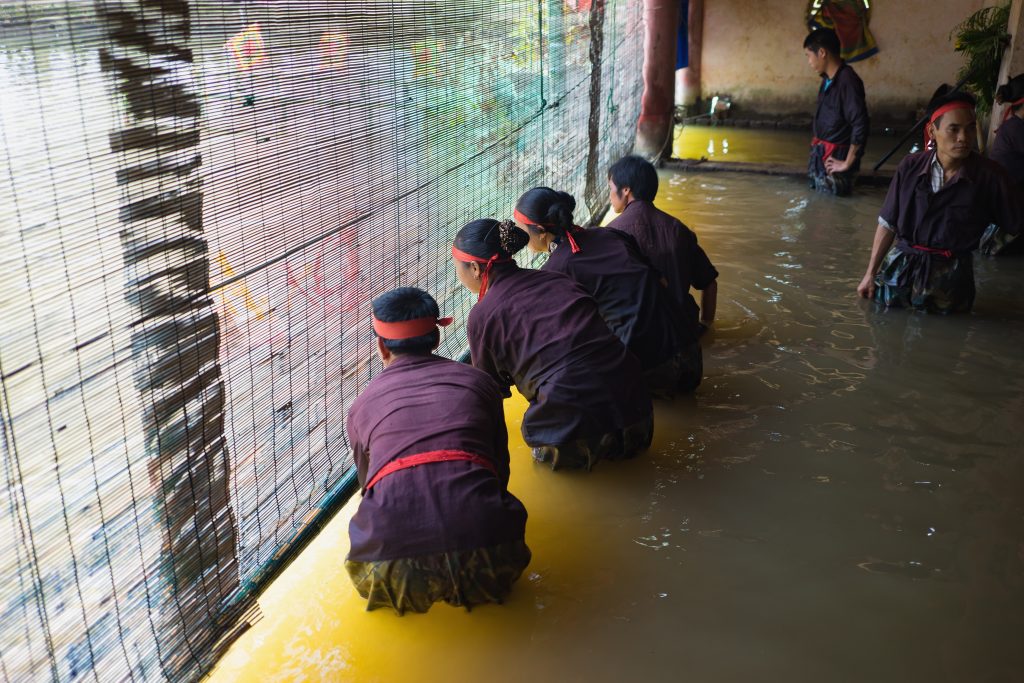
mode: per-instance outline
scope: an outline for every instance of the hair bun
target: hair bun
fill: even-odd
[[[567,205],[570,212],[575,210],[577,204],[575,198],[570,194],[566,192],[562,191],[558,191],[559,198],[563,203]]]
[[[521,250],[529,241],[529,237],[526,232],[518,228],[514,221],[506,219],[500,222],[498,228],[498,235],[501,248],[506,254],[510,256]]]

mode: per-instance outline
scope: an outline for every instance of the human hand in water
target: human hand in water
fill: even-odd
[[[875,277],[873,273],[866,273],[857,287],[857,291],[860,297],[869,299],[873,299],[876,290],[875,281]]]
[[[832,157],[825,160],[825,168],[828,174],[840,173],[846,171],[851,167],[852,159],[838,160]]]

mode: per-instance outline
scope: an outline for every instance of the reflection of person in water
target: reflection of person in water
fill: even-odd
[[[1024,206],[1010,179],[999,165],[979,155],[973,148],[976,132],[975,100],[966,93],[955,91],[934,97],[928,108],[929,120],[924,134],[935,141],[935,149],[908,155],[899,164],[881,210],[867,270],[857,290],[862,297],[875,299],[888,306],[912,307],[942,313],[969,311],[973,306],[975,291],[972,254],[987,226],[995,222],[1012,234],[1018,234],[1024,221]]]

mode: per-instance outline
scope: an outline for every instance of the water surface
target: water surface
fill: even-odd
[[[799,180],[776,177],[663,173],[658,204],[688,222],[721,272],[719,320],[705,347],[706,379],[694,397],[656,405],[656,437],[651,451],[631,462],[602,464],[591,474],[553,472],[532,463],[517,433],[523,400],[507,401],[513,463],[511,489],[529,509],[528,539],[535,558],[507,603],[466,612],[440,604],[424,617],[364,611],[343,569],[351,502],[260,600],[266,618],[227,653],[212,680],[502,681],[549,680],[1019,681],[1024,627],[1024,465],[1021,460],[1024,321],[1022,260],[978,261],[978,305],[971,315],[944,317],[877,309],[854,294],[864,267],[884,189],[865,189],[847,201],[809,193]]]

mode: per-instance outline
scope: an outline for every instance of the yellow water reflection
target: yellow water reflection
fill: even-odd
[[[710,161],[779,164],[802,166],[807,163],[810,139],[810,130],[766,129],[741,128],[726,126],[687,125],[675,127],[673,143],[673,157],[691,159],[705,158]],[[891,150],[900,141],[893,132],[882,134],[874,131],[868,140],[862,163],[862,171],[866,171]],[[919,138],[916,136],[903,144],[887,163],[886,168],[893,168]]]
[[[672,155],[677,158],[707,159],[711,161],[717,161],[806,164],[809,141],[809,133],[785,130],[756,130],[730,127],[696,126],[676,126]]]
[[[644,515],[647,492],[642,480],[651,478],[656,469],[650,459],[603,464],[591,474],[555,472],[533,463],[519,433],[519,420],[526,403],[518,395],[506,402],[512,453],[511,489],[529,509],[528,541],[535,558],[505,605],[478,607],[471,613],[439,603],[427,614],[398,617],[388,610],[366,612],[342,565],[347,549],[347,525],[359,497],[350,501],[259,599],[264,618],[232,647],[209,678],[213,681],[357,680],[361,681],[510,680],[511,670],[547,681],[546,671],[565,670],[565,660],[582,656],[593,647],[569,635],[596,620],[612,630],[629,628],[630,616],[615,611],[625,593],[633,602],[662,600],[666,588],[657,584],[625,586],[620,583],[633,556],[654,550],[682,556],[678,530],[660,530],[648,538],[637,538],[633,522]],[[618,547],[622,554],[608,553]]]

